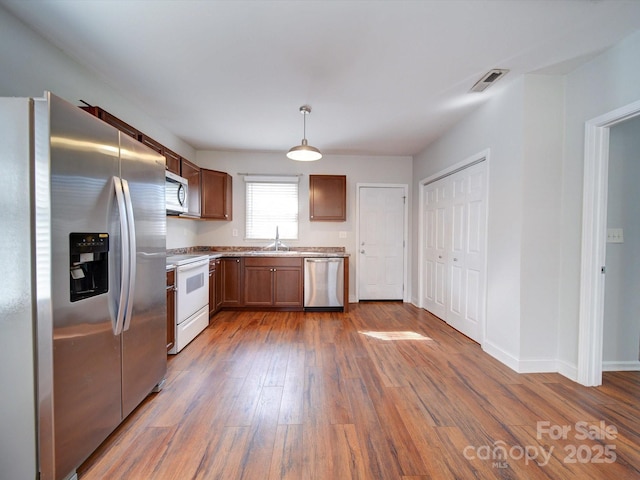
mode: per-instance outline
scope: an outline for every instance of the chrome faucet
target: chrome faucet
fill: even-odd
[[[285,244],[280,241],[279,234],[278,226],[276,226],[276,231],[275,238],[274,242],[270,244],[265,247],[265,250],[272,250],[276,251],[283,250],[288,250],[288,248]]]

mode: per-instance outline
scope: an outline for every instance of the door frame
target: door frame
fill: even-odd
[[[482,316],[482,324],[480,327],[480,335],[479,342],[482,346],[486,337],[486,325],[487,295],[488,288],[487,283],[488,261],[487,255],[488,247],[489,189],[490,177],[489,178],[490,166],[490,149],[488,148],[457,163],[423,179],[419,183],[418,253],[418,307],[424,310],[424,299],[425,271],[423,247],[426,237],[425,233],[424,210],[424,194],[425,186],[446,177],[480,162],[484,161],[486,166],[485,203],[485,237],[484,248],[485,262],[483,276],[483,282],[485,287],[484,296],[484,310]]]
[[[605,266],[606,250],[609,144],[610,128],[634,117],[640,115],[640,101],[637,101],[585,122],[585,144],[583,190],[582,240],[578,337],[577,381],[584,386],[599,386],[602,382],[604,303],[605,277],[601,271]]]
[[[360,259],[359,255],[360,245],[360,188],[403,188],[405,199],[404,205],[403,234],[403,242],[404,246],[403,253],[403,302],[409,302],[409,293],[410,289],[408,283],[408,252],[409,248],[408,239],[408,230],[409,208],[410,199],[409,194],[409,188],[408,184],[363,183],[356,183],[356,220],[355,269],[356,273],[355,284],[355,291],[356,301],[360,301],[359,282],[360,269],[359,266]]]

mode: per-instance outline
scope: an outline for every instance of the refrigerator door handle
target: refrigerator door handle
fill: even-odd
[[[129,265],[128,274],[128,289],[126,311],[125,310],[123,331],[127,331],[130,327],[134,298],[137,261],[136,254],[137,248],[136,241],[135,222],[133,214],[133,208],[129,186],[127,180],[121,179],[122,183],[126,207],[128,231]]]
[[[119,177],[113,176],[113,182],[119,214],[120,224],[120,234],[122,247],[121,258],[121,277],[119,298],[117,311],[117,315],[114,328],[114,335],[118,335],[122,333],[127,302],[128,273],[130,269],[130,252],[125,201],[123,187]]]

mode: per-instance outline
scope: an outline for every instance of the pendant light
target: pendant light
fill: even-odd
[[[306,137],[306,117],[311,111],[311,107],[307,105],[300,106],[300,111],[303,115],[303,137],[301,145],[295,146],[290,149],[287,154],[287,157],[293,160],[300,161],[314,161],[322,158],[321,152],[315,147],[308,145]]]

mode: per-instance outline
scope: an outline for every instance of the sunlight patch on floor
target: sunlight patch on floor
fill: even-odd
[[[433,341],[430,337],[425,336],[416,332],[410,331],[360,331],[359,333],[376,339],[388,341],[406,340]]]

